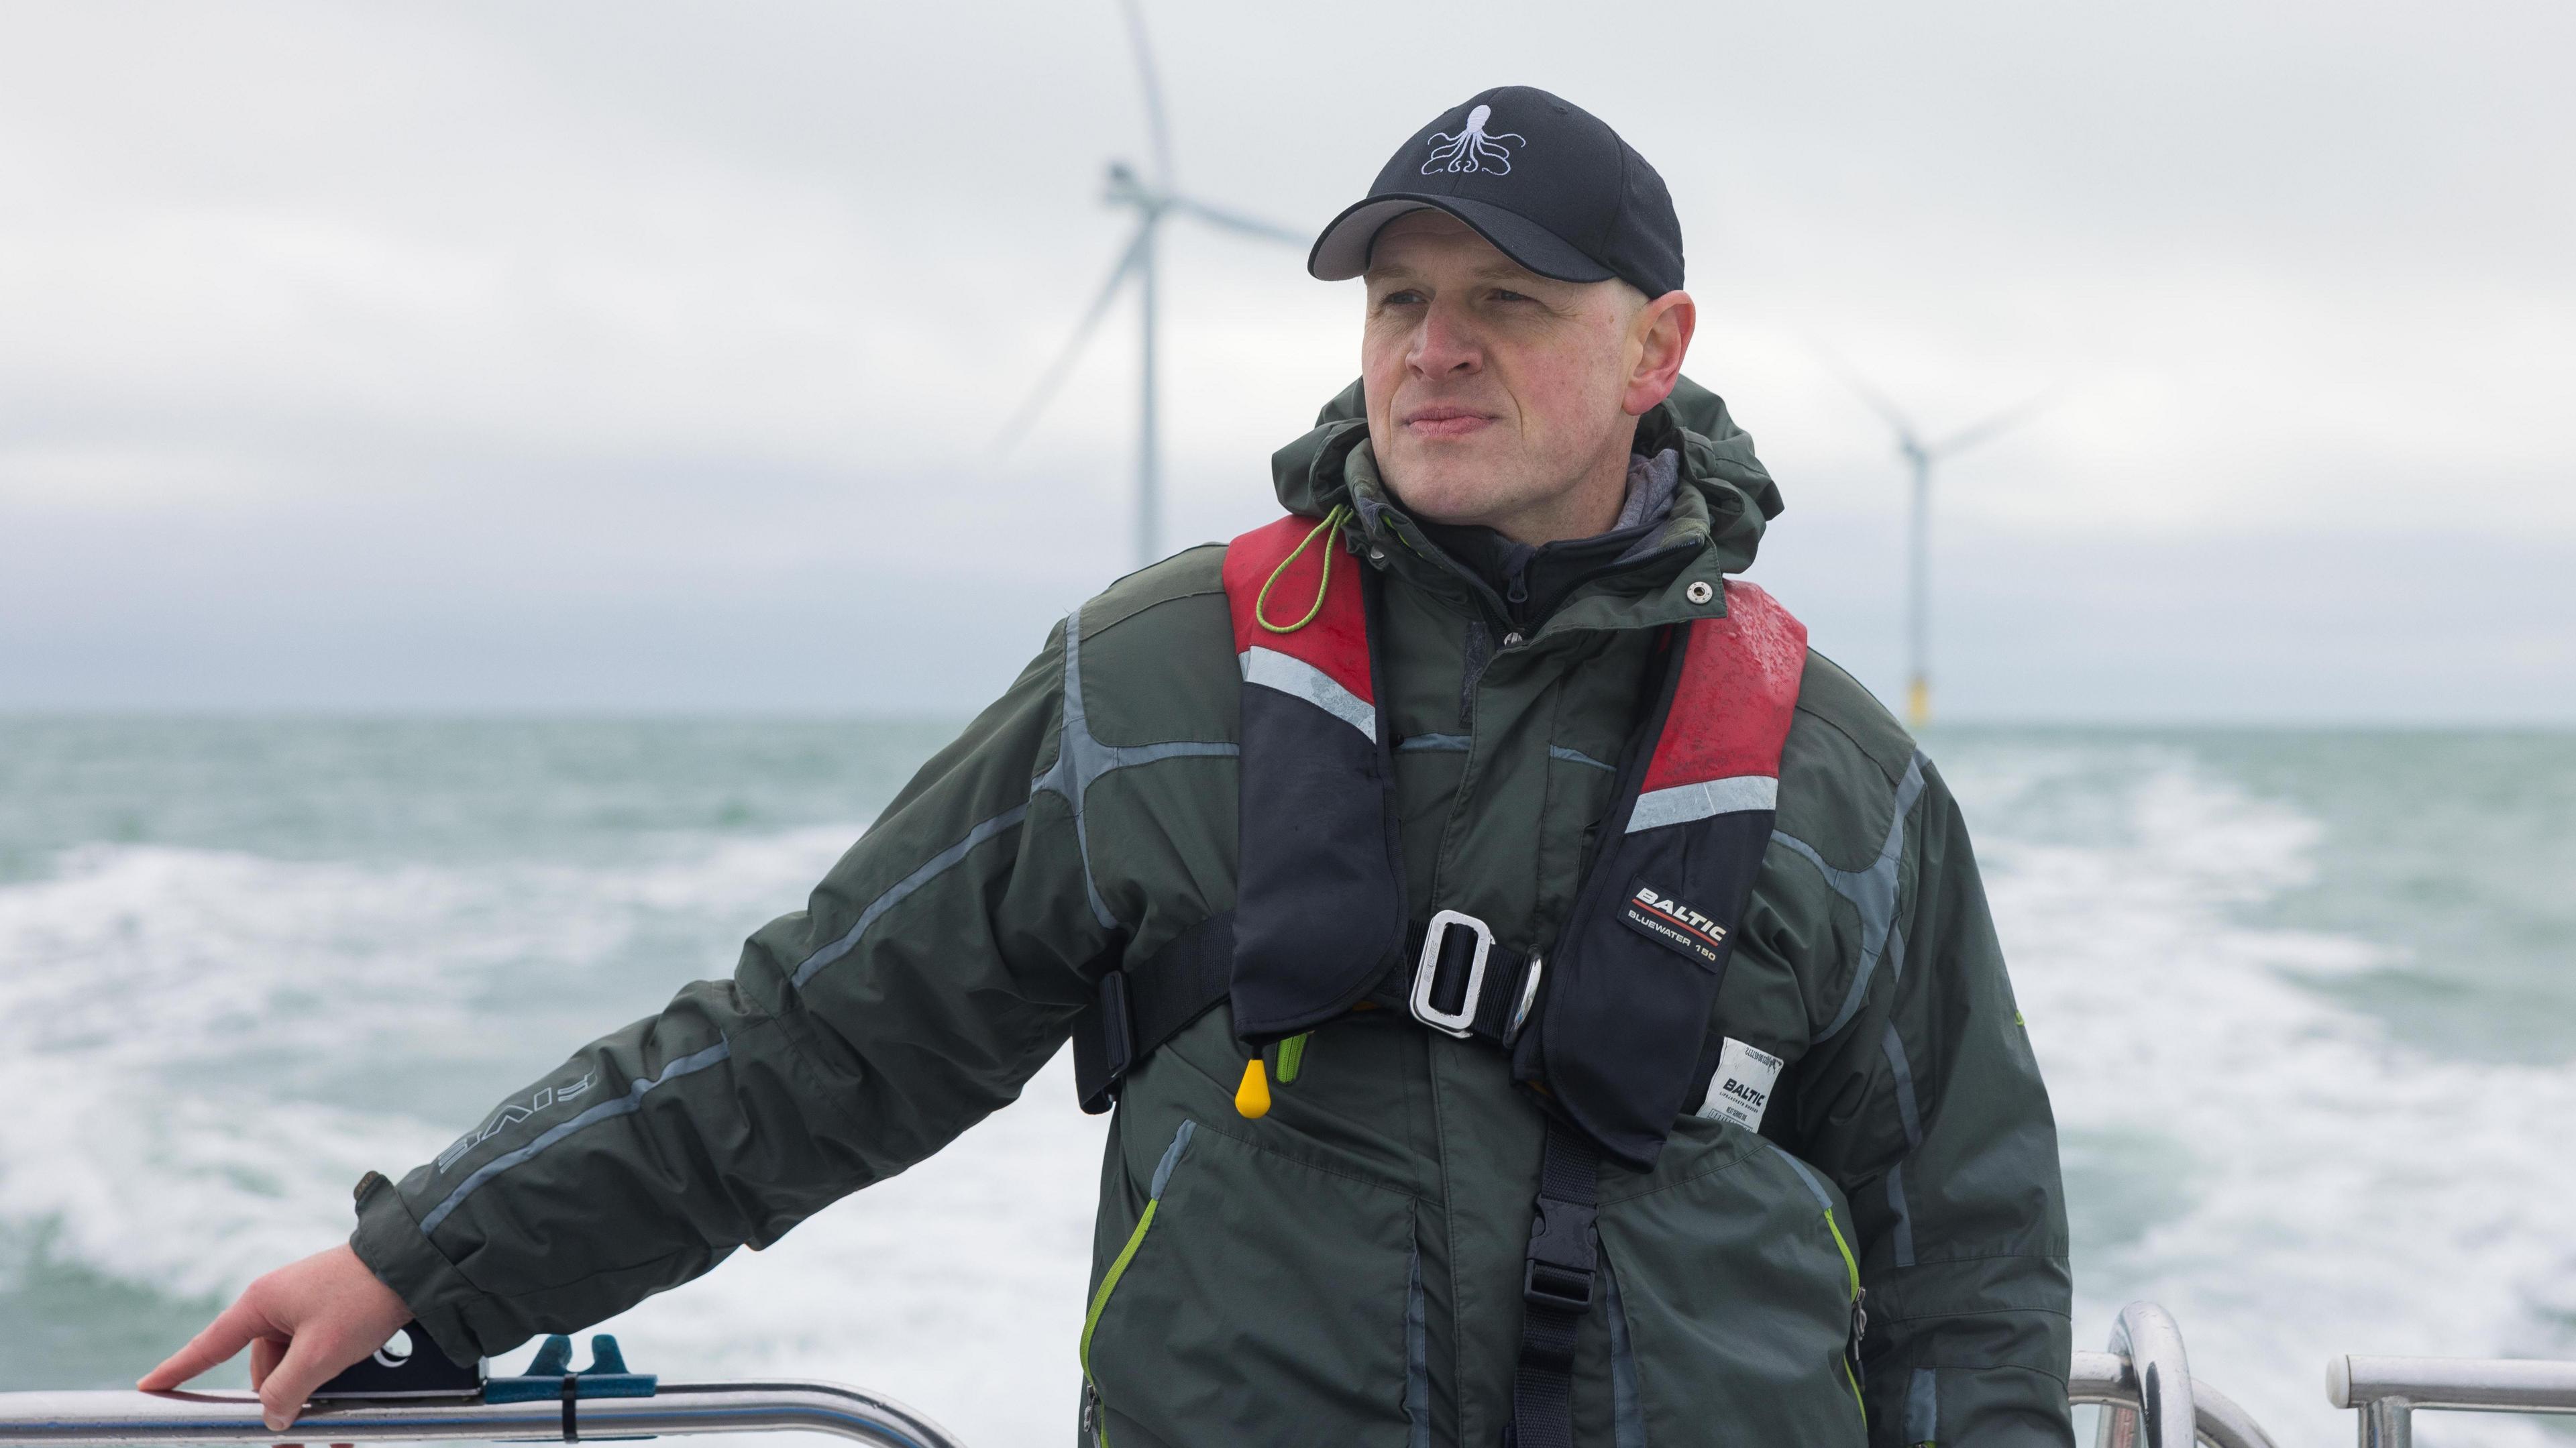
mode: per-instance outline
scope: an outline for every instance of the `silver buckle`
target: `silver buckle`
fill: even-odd
[[[1543,972],[1543,958],[1532,956],[1517,1004],[1504,1035],[1505,1044],[1515,1043],[1525,1024],[1534,1002]]]
[[[1412,1015],[1421,1023],[1461,1039],[1469,1038],[1479,1000],[1494,935],[1483,920],[1454,910],[1442,910],[1430,920],[1418,960],[1409,1004]],[[1464,926],[1473,930],[1477,938],[1460,1011],[1453,1014],[1440,1012],[1432,1006],[1432,995],[1436,986],[1441,945],[1450,926]]]

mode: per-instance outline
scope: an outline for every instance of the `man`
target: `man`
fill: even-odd
[[[690,986],[663,1013],[590,1045],[399,1185],[368,1175],[352,1242],[266,1276],[143,1385],[169,1388],[249,1344],[266,1411],[280,1429],[314,1387],[415,1317],[449,1355],[467,1359],[608,1316],[927,1156],[1014,1095],[1072,1034],[1089,1106],[1114,1102],[1082,1359],[1084,1442],[1183,1444],[2069,1444],[2066,1238],[2053,1128],[1955,804],[1913,742],[1741,572],[1779,498],[1721,401],[1678,375],[1695,326],[1675,216],[1658,174],[1601,121],[1542,91],[1502,87],[1433,120],[1317,242],[1310,272],[1367,279],[1362,378],[1274,460],[1282,523],[1142,570],[1075,612],[1006,694],[926,766],[799,911],[755,933],[732,980]]]

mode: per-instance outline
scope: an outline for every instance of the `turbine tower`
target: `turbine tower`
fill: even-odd
[[[1909,726],[1918,730],[1930,722],[1931,692],[1929,669],[1929,537],[1932,465],[2000,436],[2037,416],[2054,397],[2054,388],[1930,444],[1898,408],[1847,369],[1835,364],[1845,383],[1889,425],[1911,475],[1907,623],[1908,678],[1905,709]]]
[[[1064,349],[998,438],[1005,451],[1033,422],[1065,378],[1092,333],[1131,277],[1138,282],[1141,320],[1141,366],[1134,540],[1139,568],[1162,557],[1160,449],[1158,407],[1158,229],[1165,219],[1178,213],[1228,231],[1305,248],[1313,239],[1301,232],[1203,202],[1176,190],[1162,97],[1137,0],[1121,0],[1140,77],[1153,157],[1151,176],[1140,176],[1127,163],[1114,161],[1107,167],[1106,203],[1135,210],[1138,218],[1130,241]]]

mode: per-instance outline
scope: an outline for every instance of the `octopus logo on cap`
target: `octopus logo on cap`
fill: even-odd
[[[1511,150],[1500,143],[1507,140],[1526,146],[1527,138],[1516,133],[1489,133],[1485,128],[1491,116],[1491,107],[1480,103],[1469,112],[1461,132],[1453,134],[1433,132],[1431,156],[1421,166],[1420,174],[1431,175],[1437,170],[1453,173],[1491,172],[1496,175],[1508,175],[1511,169]]]

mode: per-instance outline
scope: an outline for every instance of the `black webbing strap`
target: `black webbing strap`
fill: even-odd
[[[1079,1101],[1087,1113],[1109,1111],[1126,1074],[1191,1022],[1229,997],[1233,950],[1233,913],[1227,910],[1200,923],[1142,963],[1104,975],[1094,1001],[1078,1016],[1072,1032]],[[1470,1029],[1472,1035],[1504,1048],[1511,1045],[1533,962],[1497,945],[1490,950]],[[1443,1012],[1456,1013],[1464,1002],[1474,936],[1464,929],[1445,931],[1435,970],[1434,1005]],[[1380,1007],[1408,1014],[1425,928],[1419,924],[1410,929],[1403,959],[1364,998]]]
[[[1127,1072],[1180,1030],[1228,997],[1233,953],[1233,911],[1212,916],[1181,935],[1143,963],[1104,975],[1096,998],[1077,1019],[1072,1033],[1078,1094],[1083,1111],[1095,1115],[1108,1111]]]
[[[1513,1385],[1513,1412],[1504,1436],[1505,1448],[1572,1448],[1571,1387],[1577,1332],[1593,1301],[1598,1264],[1594,1237],[1600,1152],[1576,1130],[1551,1119],[1547,1128],[1540,1183],[1525,1266],[1523,1334]]]
[[[1489,950],[1485,972],[1468,1030],[1470,1035],[1507,1049],[1517,1034],[1515,1018],[1525,997],[1531,960],[1496,944]],[[1432,1004],[1443,1013],[1456,1014],[1464,1004],[1475,937],[1465,929],[1446,930],[1436,960]],[[1404,954],[1397,967],[1380,980],[1365,999],[1381,1007],[1409,1014],[1427,926],[1416,924],[1409,928]]]

